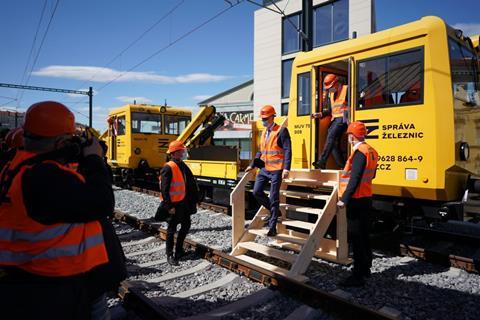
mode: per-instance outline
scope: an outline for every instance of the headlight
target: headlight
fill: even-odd
[[[467,161],[469,158],[470,154],[469,147],[468,143],[464,142],[463,141],[460,145],[459,151],[460,153],[460,160],[465,161]]]
[[[141,149],[138,147],[134,149],[134,153],[137,155],[139,155],[141,153]]]

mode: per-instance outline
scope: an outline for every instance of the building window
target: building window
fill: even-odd
[[[240,144],[240,159],[245,160],[251,159],[251,140],[249,139],[241,139],[239,140]]]
[[[303,73],[298,75],[298,79],[297,106],[297,115],[300,116],[309,115],[311,112],[311,82],[310,73]]]
[[[292,67],[293,59],[288,59],[290,60],[283,60],[282,63],[282,83],[281,92],[282,98],[288,98],[289,96],[291,76]]]
[[[348,17],[348,0],[339,0],[329,4],[316,7],[313,14],[314,18],[313,34],[314,44],[315,47],[327,44],[333,42],[348,39],[348,26],[349,22]]]
[[[247,160],[251,159],[251,139],[245,138],[246,139],[241,138],[243,139],[214,139],[214,141],[215,145],[222,146],[234,146],[238,148],[239,149],[240,159],[243,160]]]
[[[285,54],[295,52],[300,50],[300,36],[297,31],[300,25],[300,13],[292,15],[283,18],[282,23],[282,53]]]
[[[423,49],[418,49],[407,52],[397,53],[371,59],[357,62],[358,77],[357,96],[357,110],[361,110],[384,107],[392,107],[403,105],[420,104],[423,100]]]
[[[186,127],[190,121],[190,117],[169,116],[165,116],[165,134],[180,135],[180,134]]]
[[[281,103],[281,116],[286,116],[288,115],[288,111],[289,103]]]

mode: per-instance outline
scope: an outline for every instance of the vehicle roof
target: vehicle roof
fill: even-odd
[[[392,28],[363,36],[358,38],[341,41],[328,45],[323,46],[308,52],[302,52],[297,55],[294,63],[296,67],[312,64],[324,60],[328,60],[352,54],[388,44],[410,38],[422,36],[435,30],[446,31],[446,24],[441,18],[434,16],[427,16],[416,21]]]

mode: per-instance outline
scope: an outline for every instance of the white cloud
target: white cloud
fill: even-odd
[[[462,30],[464,34],[468,36],[480,34],[480,23],[459,23],[452,25],[453,28]]]
[[[152,102],[153,101],[149,99],[144,97],[137,97],[123,96],[119,96],[115,98],[122,102],[126,103],[130,103],[130,104],[134,102],[134,100],[139,104],[148,104]]]
[[[207,73],[196,73],[174,76],[166,76],[157,74],[153,72],[129,72],[116,70],[108,68],[88,66],[66,66],[52,65],[33,72],[32,75],[38,76],[84,80],[99,82],[108,82],[112,81],[125,82],[141,81],[146,82],[152,82],[164,84],[187,83],[195,83],[218,82],[229,78],[229,76],[219,75],[215,75]]]
[[[197,95],[192,98],[197,101],[202,101],[207,99],[211,97],[211,95]]]

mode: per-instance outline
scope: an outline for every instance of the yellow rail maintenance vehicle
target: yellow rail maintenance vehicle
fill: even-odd
[[[293,61],[288,116],[288,126],[292,140],[292,169],[313,169],[312,162],[317,160],[323,148],[330,119],[312,120],[311,113],[322,111],[323,78],[329,73],[335,73],[348,87],[348,99],[349,111],[345,116],[350,121],[363,121],[368,129],[367,141],[379,152],[379,162],[374,182],[374,207],[380,211],[397,212],[397,216],[411,221],[413,216],[460,220],[464,218],[462,201],[467,197],[469,188],[479,192],[479,185],[473,177],[480,176],[480,114],[478,36],[472,37],[473,41],[438,18],[429,16],[417,21],[362,37],[333,44],[308,52],[300,53]],[[338,169],[330,159],[327,168]],[[344,135],[344,145],[345,157],[348,149]]]
[[[169,143],[174,140],[181,134],[191,121],[191,110],[184,108],[155,105],[137,104],[128,104],[110,111],[108,118],[108,129],[101,137],[106,143],[108,147],[107,155],[108,161],[112,168],[114,176],[114,183],[125,187],[144,184],[144,186],[157,185],[159,169],[167,162],[167,151]]]

